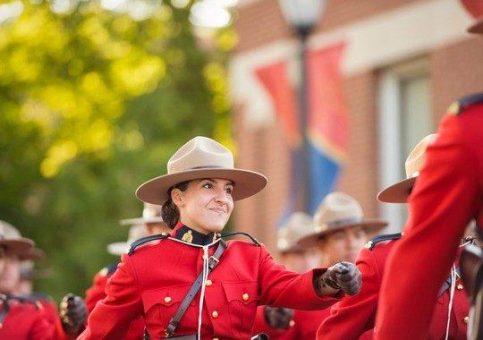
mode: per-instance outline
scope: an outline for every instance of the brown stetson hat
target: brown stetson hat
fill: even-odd
[[[479,0],[459,0],[468,12],[470,14],[476,19],[476,22],[466,29],[470,33],[483,34],[483,1]]]
[[[300,252],[304,250],[304,248],[300,247],[297,243],[300,239],[309,234],[314,230],[313,221],[310,215],[302,212],[295,212],[290,216],[285,224],[281,226],[277,233],[277,250],[281,253]]]
[[[30,250],[25,253],[20,255],[20,260],[23,261],[38,261],[45,257],[45,252],[39,248],[35,247],[32,247]]]
[[[470,33],[481,34],[483,34],[483,18],[480,18],[480,19],[476,21],[477,22],[473,24],[466,30]]]
[[[405,203],[407,200],[423,164],[427,147],[437,138],[437,134],[430,134],[423,138],[412,150],[407,158],[405,163],[406,179],[396,183],[379,192],[377,199],[382,202],[395,203]]]
[[[120,224],[123,225],[146,224],[147,223],[164,223],[163,219],[161,215],[162,211],[162,207],[160,205],[156,205],[148,203],[144,203],[144,209],[143,207],[142,217],[127,219],[120,220]]]
[[[10,224],[4,221],[0,220],[0,246],[5,247],[8,252],[18,255],[21,257],[29,253],[34,246],[34,241],[30,239],[22,237],[19,231],[14,227]]]
[[[314,229],[311,234],[299,240],[298,244],[303,247],[314,246],[317,240],[335,231],[351,227],[362,226],[369,234],[375,234],[388,224],[385,220],[364,218],[362,208],[358,202],[352,197],[346,194],[339,192],[333,192],[325,197],[318,209],[314,217]]]
[[[136,196],[141,200],[147,203],[162,205],[168,198],[168,191],[172,186],[185,181],[207,178],[219,178],[233,181],[234,185],[233,196],[233,200],[240,200],[253,195],[260,191],[265,187],[267,180],[265,176],[259,173],[253,171],[238,169],[234,168],[234,162],[232,153],[225,147],[219,143],[207,137],[197,136],[189,141],[177,150],[167,163],[167,174],[152,179],[142,184],[136,191]]]

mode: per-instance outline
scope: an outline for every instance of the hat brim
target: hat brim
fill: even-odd
[[[42,250],[38,248],[33,247],[32,249],[25,254],[22,254],[19,256],[21,260],[33,261],[37,261],[45,257],[45,252]]]
[[[107,249],[108,253],[112,254],[113,255],[119,256],[128,252],[130,247],[128,243],[124,242],[116,242],[114,243],[108,244]]]
[[[483,34],[483,18],[481,19],[480,19],[474,24],[470,26],[467,30],[470,33],[479,34]]]
[[[377,195],[377,199],[382,202],[393,203],[406,203],[413,187],[417,177],[413,177],[401,181],[390,186],[383,190]]]
[[[20,256],[21,257],[27,255],[31,250],[34,246],[34,242],[32,240],[25,238],[20,238],[13,240],[14,239],[9,240],[7,239],[0,240],[0,246],[4,246],[8,252],[10,252]]]
[[[140,224],[157,223],[164,223],[162,217],[152,217],[148,218],[138,217],[140,218],[136,218],[126,219],[120,220],[120,224],[123,225],[136,225]]]
[[[214,168],[212,169],[199,169],[189,170],[173,174],[168,174],[154,178],[142,184],[136,191],[136,195],[141,201],[153,204],[162,205],[168,198],[168,190],[173,186],[179,183],[196,179],[211,178],[215,179],[219,178],[233,181],[234,185],[233,196],[234,201],[239,200],[252,196],[262,190],[267,185],[267,178],[263,175],[253,171],[237,169],[228,169]]]
[[[388,225],[388,222],[378,219],[363,219],[362,221],[354,223],[343,224],[331,229],[325,230],[318,233],[314,233],[306,236],[300,239],[297,243],[300,247],[310,247],[315,246],[318,240],[334,232],[344,229],[352,227],[357,227],[359,226],[365,228],[366,232],[371,234],[375,234]]]

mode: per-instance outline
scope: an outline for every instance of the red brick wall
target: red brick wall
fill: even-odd
[[[448,107],[454,100],[471,93],[483,91],[483,37],[474,36],[470,36],[470,38],[453,45],[442,47],[431,52],[430,67],[431,71],[433,99],[432,103],[436,121],[438,121],[445,112]]]
[[[285,21],[279,8],[277,0],[260,0],[240,8],[235,23],[235,28],[238,33],[240,39],[237,48],[238,52],[249,50],[291,36],[290,28]],[[318,31],[322,30],[327,31],[347,24],[392,10],[411,3],[426,1],[423,0],[328,0],[327,4],[320,23],[315,30]]]
[[[336,189],[345,192],[357,199],[362,205],[365,215],[369,217],[375,217],[377,214],[377,203],[375,199],[375,194],[377,191],[378,167],[377,158],[378,142],[377,137],[378,133],[376,108],[377,88],[376,78],[373,73],[367,73],[347,78],[344,85],[346,103],[348,108],[349,118],[349,140],[348,157],[344,165],[339,182]]]

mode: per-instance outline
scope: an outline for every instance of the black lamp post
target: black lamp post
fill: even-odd
[[[310,172],[310,163],[307,132],[307,122],[308,104],[309,98],[307,82],[307,63],[306,59],[307,49],[307,39],[321,16],[325,5],[325,0],[279,0],[279,5],[286,20],[292,27],[299,39],[299,49],[300,81],[298,91],[299,122],[300,134],[302,138],[302,164],[303,184],[302,207],[304,211],[308,211],[311,193]]]

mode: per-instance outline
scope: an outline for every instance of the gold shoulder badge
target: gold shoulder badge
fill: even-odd
[[[447,111],[448,114],[453,115],[458,115],[460,112],[460,105],[459,101],[454,101],[449,107]]]
[[[193,239],[193,235],[191,230],[187,231],[182,237],[182,241],[186,242],[187,243],[192,243]]]
[[[103,267],[105,268],[102,268],[99,272],[100,275],[105,276],[106,276],[108,272],[108,268],[107,267]]]
[[[367,249],[371,249],[373,245],[373,241],[371,240],[372,241],[369,241],[363,246]]]

